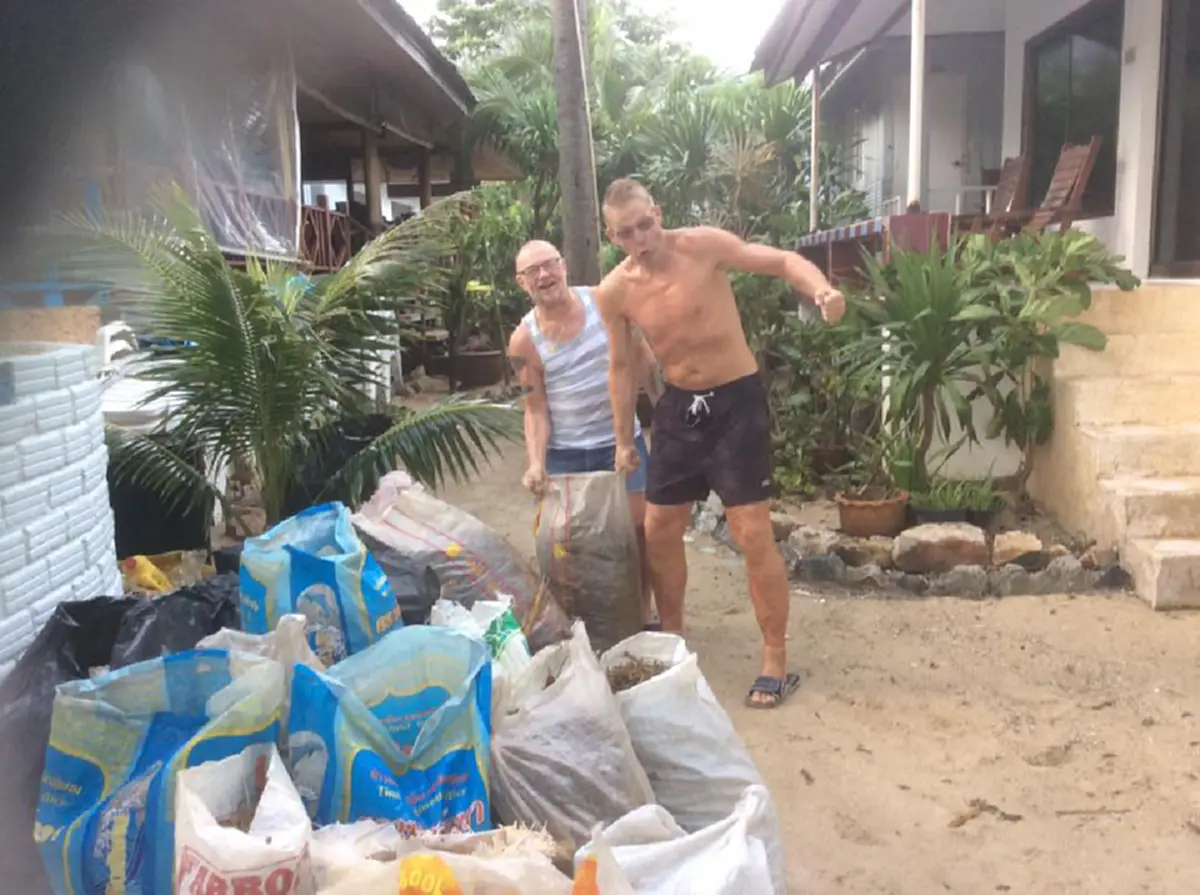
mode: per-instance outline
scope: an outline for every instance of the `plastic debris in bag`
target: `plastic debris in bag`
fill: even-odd
[[[653,791],[635,753],[615,699],[581,622],[575,623],[571,640],[536,654],[521,686],[530,690],[513,711],[497,721],[492,744],[493,800],[501,823],[541,826],[574,849],[589,839],[596,823],[611,823],[641,805],[654,803]]]
[[[696,832],[688,833],[661,806],[644,806],[598,832],[576,855],[575,895],[727,895],[731,893],[768,893],[775,890],[764,843],[752,833],[770,804],[765,786],[748,786],[729,816]]]
[[[237,575],[227,574],[205,579],[193,585],[157,597],[141,599],[125,615],[112,650],[111,668],[115,669],[194,648],[199,640],[226,627],[237,627],[239,623],[239,586]]]
[[[373,552],[391,577],[393,568],[431,570],[439,583],[441,597],[470,608],[476,600],[498,600],[503,593],[512,596],[514,610],[533,652],[564,639],[569,633],[569,620],[552,596],[510,544],[477,518],[432,496],[402,471],[386,475],[372,499],[354,516],[354,525],[371,544]]]
[[[51,883],[57,892],[123,892],[129,895],[157,895],[171,891],[174,862],[174,789],[180,770],[235,755],[254,744],[278,742],[283,700],[283,667],[277,662],[250,655],[216,650],[196,650],[130,666],[95,679],[63,683],[56,696],[34,833]]]
[[[30,831],[34,826],[41,780],[57,684],[88,678],[92,668],[108,665],[122,619],[137,602],[131,598],[101,597],[85,601],[60,604],[0,686],[0,768],[0,842],[4,850],[3,877],[7,890],[24,895],[50,895],[50,885]]]
[[[413,836],[423,831],[464,832],[490,828],[489,757],[491,662],[484,643],[445,628],[414,626],[392,632],[374,646],[321,674],[298,665],[293,682],[289,723],[291,771],[302,797],[317,824],[347,823],[366,818],[397,822],[398,828]]]
[[[348,510],[338,502],[312,508],[284,521],[263,535],[246,541],[241,560],[241,610],[243,630],[262,635],[274,629],[283,614],[299,613],[308,619],[310,643],[327,666],[367,648],[401,622],[399,608],[386,577],[354,531]]]
[[[570,895],[572,880],[555,868],[556,844],[546,832],[510,827],[480,833],[404,838],[394,826],[362,821],[353,825],[334,825],[317,830],[313,841],[314,867],[322,895],[395,895],[398,889],[404,895],[432,892],[467,895]]]
[[[680,636],[646,631],[635,635],[607,651],[599,660],[611,680],[615,677],[631,679],[634,685],[615,694],[619,707],[639,759],[650,780],[657,801],[686,832],[697,832],[729,816],[750,786],[764,786],[764,781],[730,720],[700,670],[697,659]],[[754,814],[755,827],[750,831],[765,844],[777,893],[785,890],[784,848],[778,818],[769,794],[764,794],[764,805]]]
[[[525,673],[532,661],[529,648],[511,607],[511,598],[503,594],[503,599],[494,601],[477,600],[470,610],[447,600],[440,600],[433,606],[431,624],[453,629],[483,641],[487,646],[493,661],[492,680],[492,712],[493,724],[506,714],[521,698],[516,689],[518,683],[525,680]]]
[[[190,895],[194,892],[257,893],[264,895],[312,895],[315,891],[310,851],[312,832],[310,820],[274,744],[259,744],[222,760],[206,763],[180,773],[176,779],[175,881],[173,892],[177,895]]]
[[[568,614],[585,622],[590,640],[601,651],[642,630],[642,587],[640,554],[624,477],[612,471],[552,476],[538,509],[537,554],[540,571],[555,598]]]

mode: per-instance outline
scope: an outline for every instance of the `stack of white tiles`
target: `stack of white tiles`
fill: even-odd
[[[106,477],[108,459],[101,406],[102,384],[98,377],[98,359],[92,346],[20,343],[0,346],[0,679],[7,673],[60,602],[123,593],[115,552],[114,525]]]

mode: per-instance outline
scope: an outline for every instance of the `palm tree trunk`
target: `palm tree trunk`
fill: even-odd
[[[552,0],[556,105],[559,134],[559,181],[561,186],[564,235],[564,252],[571,284],[590,285],[600,282],[600,259],[599,208],[586,73],[586,60],[578,4],[587,0]]]

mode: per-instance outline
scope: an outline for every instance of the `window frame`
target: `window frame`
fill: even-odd
[[[1073,11],[1050,26],[1027,40],[1024,47],[1024,74],[1022,87],[1021,152],[1032,159],[1036,100],[1038,52],[1057,39],[1074,32],[1087,23],[1102,18],[1110,7],[1119,7],[1121,22],[1121,50],[1119,68],[1124,69],[1125,21],[1129,0],[1090,0],[1086,4]],[[1075,215],[1075,220],[1093,220],[1113,217],[1116,213],[1116,182],[1114,188],[1112,199],[1100,208],[1081,208]],[[1031,178],[1024,198],[1028,207],[1034,208],[1044,197],[1033,195],[1034,186]],[[1119,138],[1121,126],[1120,87],[1117,98],[1117,133]],[[1119,82],[1124,83],[1124,71]]]

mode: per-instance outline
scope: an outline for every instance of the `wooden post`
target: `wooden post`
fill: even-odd
[[[819,64],[812,72],[811,105],[810,185],[810,219],[809,224],[810,232],[815,233],[819,228],[819,201],[821,172],[820,167],[820,114],[821,92],[820,69]]]
[[[908,209],[911,213],[920,211],[923,189],[924,153],[924,114],[926,27],[926,0],[911,0],[910,99],[907,188]]]
[[[559,169],[564,235],[564,252],[570,284],[589,285],[600,281],[600,250],[599,207],[584,55],[577,0],[552,0],[555,82],[559,139]]]
[[[383,165],[379,150],[379,133],[372,129],[364,128],[362,132],[363,140],[363,152],[365,199],[367,209],[368,223],[373,235],[383,231],[382,197],[383,175]]]
[[[428,149],[422,149],[418,165],[418,178],[420,209],[425,210],[433,202],[432,177],[432,152]]]

